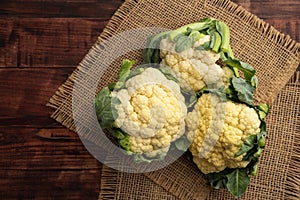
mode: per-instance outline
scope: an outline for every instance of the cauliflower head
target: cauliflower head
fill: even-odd
[[[187,109],[182,95],[180,90],[180,86],[175,82],[166,78],[160,70],[153,68],[147,68],[142,73],[127,80],[125,84],[125,88],[118,91],[113,91],[112,96],[118,98],[121,103],[115,106],[118,116],[115,121],[116,126],[124,132],[128,134],[128,141],[130,148],[130,152],[146,155],[148,157],[164,157],[168,151],[171,143],[183,135],[185,131],[185,118],[187,114]]]
[[[236,103],[229,101],[223,102],[216,100],[216,96],[208,94],[203,94],[199,99],[192,112],[188,113],[186,121],[188,129],[187,136],[192,143],[189,149],[193,156],[193,160],[201,171],[205,174],[222,171],[226,168],[241,168],[246,167],[249,162],[247,161],[242,161],[244,154],[237,157],[233,157],[239,150],[247,138],[251,135],[257,135],[260,131],[260,124],[261,122],[257,113],[255,110],[242,103]]]
[[[219,87],[223,85],[228,86],[229,84],[229,80],[233,75],[233,71],[227,67],[223,68],[216,63],[220,58],[220,54],[216,53],[211,50],[200,49],[198,48],[211,40],[211,35],[203,35],[199,40],[194,43],[192,47],[185,50],[181,52],[176,52],[175,47],[177,42],[172,42],[168,37],[161,40],[160,45],[160,56],[162,60],[160,63],[171,68],[173,72],[175,77],[180,81],[182,88],[188,91],[192,90],[192,91],[196,92],[208,85],[209,86]]]

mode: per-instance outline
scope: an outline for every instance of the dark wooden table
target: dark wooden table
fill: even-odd
[[[0,7],[0,199],[97,199],[100,188],[101,165],[86,151],[76,134],[68,130],[50,118],[51,109],[45,106],[51,96],[71,73],[93,44],[117,8],[122,4],[123,0],[0,0]],[[234,0],[239,4],[268,22],[282,32],[289,35],[298,42],[300,41],[300,0]]]

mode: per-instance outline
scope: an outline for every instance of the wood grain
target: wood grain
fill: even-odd
[[[32,17],[39,18],[88,18],[109,19],[116,9],[121,5],[123,1],[121,0],[106,1],[104,0],[87,0],[89,1],[81,0],[73,0],[69,1],[61,0],[31,0],[25,1],[13,0],[8,1],[0,1],[0,17],[8,18],[9,17],[34,18]]]
[[[86,150],[75,133],[63,133],[67,131],[60,128],[42,129],[40,130],[36,128],[7,128],[4,133],[0,130],[0,142],[1,146],[0,161],[0,168],[3,170],[96,170],[100,168],[96,165],[98,161],[91,156]],[[51,137],[40,137],[46,135]]]
[[[300,7],[300,1],[298,0],[284,0],[286,1],[280,0],[231,0],[234,2],[242,6],[254,14],[263,19],[267,19],[278,18],[282,20],[283,22],[287,17],[286,21],[287,20],[292,17],[298,19],[299,19],[300,15],[299,9]]]
[[[0,71],[0,167],[0,199],[96,199],[99,191],[99,181],[101,166],[98,161],[91,156],[87,151],[76,134],[66,129],[49,117],[51,113],[51,109],[45,106],[52,94],[56,91],[57,87],[63,83],[73,70],[73,68],[24,68],[20,69],[2,68]]]
[[[22,69],[12,69],[6,68],[0,70],[0,126],[18,126],[45,127],[54,126],[55,122],[49,117],[52,110],[46,106],[47,102],[57,89],[73,71],[73,68],[52,68],[44,69],[40,68]]]
[[[76,134],[63,127],[49,117],[52,110],[45,106],[49,99],[56,90],[67,78],[96,41],[99,34],[106,25],[109,19],[124,0],[5,0],[0,2],[0,199],[97,199],[99,193],[101,164],[89,154]],[[291,36],[295,40],[300,41],[300,0],[232,0],[268,22],[280,31]]]
[[[0,27],[6,27],[5,29],[1,28],[0,31],[0,67],[72,67],[77,66],[91,47],[96,41],[99,34],[108,22],[97,19],[93,19],[47,18],[26,18],[0,19]]]
[[[6,128],[5,132],[0,131],[0,175],[1,179],[0,184],[0,195],[1,199],[96,199],[99,192],[101,165],[86,150],[75,133],[61,128],[42,129],[32,128]]]
[[[300,17],[298,18],[294,18],[294,17],[287,20],[285,22],[285,20],[277,18],[269,19],[265,20],[273,26],[278,30],[283,33],[287,35],[290,35],[292,39],[297,40],[295,41],[300,42]],[[300,9],[300,5],[299,8]],[[298,11],[300,12],[300,10]]]
[[[262,1],[258,0],[251,0],[251,12],[255,13],[255,14],[264,19],[277,18],[279,18],[283,20],[286,18],[292,18],[290,17],[298,18],[299,20],[300,14],[299,9],[300,5],[300,1],[298,0],[288,0],[284,1],[280,0],[266,0]]]
[[[1,199],[5,200],[14,199],[31,199],[46,200],[53,199],[57,200],[61,199],[66,200],[70,199],[74,200],[85,199],[97,199],[99,194],[100,182],[99,183],[100,177],[99,170],[46,170],[0,170],[0,177],[1,178],[0,185],[0,193]]]
[[[279,31],[287,35],[290,35],[292,39],[297,40],[295,41],[300,42],[300,14],[300,0],[285,0],[287,1],[279,0],[232,0],[236,3],[243,7],[260,18],[263,19],[271,25],[273,26]]]

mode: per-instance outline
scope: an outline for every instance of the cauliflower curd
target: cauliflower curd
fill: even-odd
[[[212,116],[212,104],[214,96],[207,94],[203,94],[199,99],[193,111],[187,115],[188,139],[193,142],[189,148],[193,156],[193,160],[204,174],[223,171],[226,167],[231,168],[241,168],[246,167],[249,162],[247,161],[242,161],[244,154],[241,155],[235,158],[234,156],[239,150],[245,141],[250,135],[254,135],[260,133],[260,124],[261,122],[257,113],[253,108],[251,108],[244,104],[231,102],[232,101],[222,102],[218,102],[213,106],[216,108],[221,108],[221,113],[215,112]],[[217,126],[211,127],[212,124],[217,124],[220,120],[221,132],[217,133],[209,130],[215,130]],[[216,142],[209,142],[212,138],[216,138]],[[205,137],[209,137],[208,142],[205,142]],[[203,156],[203,151],[207,151],[205,155]]]
[[[211,37],[209,35],[205,35],[193,44],[192,48],[187,49],[179,53],[175,52],[175,47],[176,43],[169,40],[169,38],[162,39],[160,43],[160,56],[162,60],[160,63],[169,67],[173,70],[174,74],[179,81],[183,89],[188,90],[186,91],[192,90],[196,92],[200,90],[207,85],[220,87],[222,85],[222,81],[225,86],[229,86],[229,80],[233,75],[233,71],[226,67],[223,69],[215,62],[220,59],[220,54],[214,52],[210,50],[202,50],[196,49],[200,46],[210,41]]]
[[[129,140],[130,151],[139,154],[144,154],[148,157],[164,156],[168,152],[171,142],[174,141],[184,134],[185,130],[185,118],[187,113],[187,109],[184,103],[184,98],[181,93],[179,85],[175,82],[171,80],[168,80],[160,70],[153,68],[147,68],[141,74],[127,80],[125,84],[125,89],[113,92],[112,96],[117,97],[122,103],[114,107],[117,109],[118,116],[115,121],[117,127],[128,134]]]

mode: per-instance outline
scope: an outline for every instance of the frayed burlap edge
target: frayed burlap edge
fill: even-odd
[[[116,198],[116,194],[118,182],[118,171],[109,169],[109,168],[104,167],[102,168],[101,179],[100,188],[101,192],[99,196],[99,199],[104,199],[102,200],[109,199],[114,199]]]

